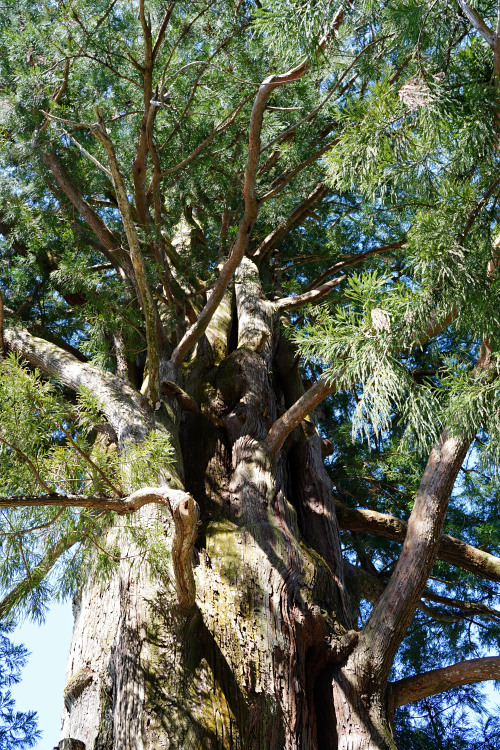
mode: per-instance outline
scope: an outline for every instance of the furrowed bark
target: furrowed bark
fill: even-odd
[[[437,558],[489,580],[500,581],[500,558],[443,533],[439,539]],[[397,518],[366,509],[353,509],[336,502],[336,511],[339,524],[341,529],[370,534],[404,542],[407,531],[407,523]]]
[[[386,677],[391,667],[397,649],[410,623],[436,556],[449,498],[457,475],[471,442],[460,437],[449,436],[444,432],[436,446],[432,450],[417,494],[408,524],[408,530],[400,557],[386,589],[374,607],[362,635],[367,660],[374,665],[382,680]]]
[[[500,680],[500,656],[493,656],[463,661],[453,665],[402,679],[391,684],[391,699],[394,703],[394,708],[434,695],[444,692],[456,687],[486,680]]]

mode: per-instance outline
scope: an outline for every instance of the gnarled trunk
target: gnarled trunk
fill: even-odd
[[[76,605],[76,619],[65,693],[63,737],[82,740],[88,750],[137,750],[201,748],[270,749],[388,748],[395,746],[378,739],[379,727],[388,726],[380,686],[372,685],[376,699],[367,707],[351,677],[349,657],[358,635],[348,630],[350,623],[343,582],[339,539],[329,481],[322,462],[322,440],[309,424],[298,426],[280,451],[273,455],[264,440],[272,423],[304,392],[289,344],[280,337],[276,309],[262,296],[256,265],[244,259],[237,274],[233,302],[229,293],[183,374],[181,385],[200,405],[198,413],[184,412],[178,429],[180,478],[201,507],[201,521],[194,564],[197,603],[188,610],[179,606],[171,569],[155,576],[133,547],[122,548],[119,568],[106,584],[89,578]],[[167,511],[145,507],[134,518],[136,524],[145,525],[161,513],[166,535],[172,535],[172,520]],[[349,727],[362,724],[364,731],[352,732]]]

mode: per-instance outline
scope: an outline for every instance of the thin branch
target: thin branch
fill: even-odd
[[[290,171],[282,175],[275,180],[269,191],[259,198],[259,202],[262,203],[274,197],[282,191],[296,175],[309,165],[314,162],[325,153],[339,143],[340,138],[336,138],[318,150],[313,154]]]
[[[258,214],[258,202],[255,193],[255,186],[261,151],[261,133],[266,105],[271,94],[277,87],[298,80],[311,68],[311,62],[306,59],[294,68],[281,75],[273,75],[265,79],[259,88],[254,103],[250,119],[248,154],[243,185],[244,213],[239,225],[237,236],[230,251],[228,259],[221,270],[218,282],[197,320],[186,333],[172,354],[171,362],[174,367],[178,366],[203,334],[220,303],[228,284],[246,251],[253,226]],[[337,29],[344,17],[344,11],[338,10],[332,24],[332,30]],[[326,44],[326,40],[321,45],[322,50]]]
[[[208,137],[197,146],[189,155],[172,167],[162,171],[158,176],[158,178],[162,178],[183,168],[188,164],[218,135],[228,128],[234,121],[245,104],[250,100],[254,93],[254,92],[245,97],[229,115],[221,121]]]
[[[392,683],[391,688],[393,704],[395,708],[434,695],[447,691],[455,687],[471,684],[487,680],[500,680],[500,655],[463,661],[453,665],[406,678]]]
[[[56,155],[50,152],[44,152],[41,157],[60,188],[70,200],[92,231],[102,243],[102,249],[108,259],[117,263],[125,272],[129,278],[133,278],[133,272],[129,257],[102,218],[94,211],[67,174]]]
[[[80,529],[72,532],[56,542],[53,546],[49,548],[41,560],[30,572],[28,577],[18,583],[0,602],[0,620],[4,620],[18,603],[43,580],[57,562],[64,552],[65,552],[82,538],[83,533]]]
[[[0,347],[3,357],[5,357],[7,353],[6,345],[4,338],[4,302],[3,293],[0,289]]]
[[[165,33],[173,11],[177,0],[173,0],[170,4],[166,10],[156,39],[153,46],[152,53],[152,59],[153,65],[155,61],[163,40]]]
[[[404,246],[407,240],[405,238],[398,241],[381,246],[373,248],[346,259],[339,261],[322,273],[308,285],[307,289],[308,291],[315,288],[327,278],[333,274],[348,267],[359,264],[366,259],[374,255],[383,254],[390,251]]]
[[[158,315],[147,277],[138,235],[127,194],[125,183],[118,163],[113,144],[107,132],[99,111],[96,106],[95,110],[98,122],[93,131],[98,140],[104,145],[110,168],[118,204],[129,246],[132,263],[140,293],[145,321],[146,331],[149,385],[149,394],[151,402],[155,405],[159,400],[159,344],[157,324]]]
[[[315,289],[302,294],[283,298],[275,303],[276,306],[279,311],[290,310],[294,310],[308,304],[314,304],[320,301],[325,297],[336,287],[348,277],[345,274],[322,285]]]
[[[51,491],[50,487],[47,485],[40,475],[37,469],[33,463],[27,455],[23,451],[13,444],[4,439],[5,438],[0,437],[0,442],[11,449],[17,452],[26,463],[27,463],[35,477],[38,483],[46,492],[50,493]]]
[[[264,239],[252,257],[257,264],[268,257],[274,247],[316,202],[322,199],[328,192],[329,188],[321,181],[316,186],[303,201],[299,203],[289,217],[277,227],[268,235]]]
[[[121,494],[121,492],[110,480],[105,473],[80,447],[73,439],[69,431],[65,429],[63,425],[59,425],[61,430],[79,454],[87,461],[114,493]]]

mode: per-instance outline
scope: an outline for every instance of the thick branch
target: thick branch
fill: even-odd
[[[67,494],[63,495],[54,493],[39,495],[0,496],[0,508],[5,507],[13,508],[54,506],[67,508],[72,507],[90,508],[102,511],[113,511],[123,515],[135,512],[145,505],[153,503],[167,505],[187,494],[182,491],[160,486],[161,487],[144,487],[125,497],[93,496]]]
[[[500,680],[500,656],[493,656],[463,661],[453,665],[403,679],[392,683],[392,697],[395,708],[457,687],[487,680]]]
[[[180,606],[184,609],[188,609],[194,604],[196,591],[192,567],[194,543],[197,535],[199,515],[199,506],[188,493],[165,486],[141,488],[125,498],[97,497],[89,497],[81,495],[59,495],[55,494],[35,496],[0,497],[0,507],[30,507],[37,506],[80,507],[92,508],[102,511],[113,511],[123,514],[135,512],[146,504],[155,503],[165,505],[170,509],[174,523],[171,551],[176,590]],[[82,530],[76,530],[51,547],[37,566],[29,572],[29,576],[18,584],[0,603],[0,618],[5,618],[12,608],[47,575],[63,553],[84,536]]]
[[[327,396],[335,392],[336,388],[336,382],[329,383],[322,377],[301,396],[271,427],[266,437],[265,442],[271,454],[275,455],[278,453],[290,432]]]
[[[481,35],[486,42],[493,48],[495,48],[496,39],[496,35],[488,26],[476,10],[470,7],[465,0],[457,0],[458,4],[467,18],[474,27]]]
[[[92,392],[98,403],[100,408],[117,434],[120,447],[125,450],[128,442],[141,442],[149,431],[139,394],[121,379],[90,364],[79,361],[72,355],[54,344],[34,336],[21,328],[4,328],[4,338],[8,349],[17,352],[27,361],[75,392],[85,388]]]
[[[130,259],[101,217],[94,211],[75,186],[61,164],[58,158],[53,153],[45,152],[42,157],[45,164],[51,172],[58,185],[74,206],[102,244],[102,248],[108,258],[121,266],[131,279],[133,275]]]
[[[489,580],[500,581],[500,558],[490,554],[448,535],[444,534],[440,536],[437,554],[437,558],[462,569],[469,571]],[[406,522],[391,516],[365,509],[354,509],[336,503],[336,513],[340,529],[380,536],[404,543],[408,527]]]
[[[471,619],[476,615],[497,621],[500,620],[500,611],[478,601],[465,601],[442,596],[436,594],[426,587],[421,595],[423,600],[443,605],[448,608],[461,611],[458,613],[427,606],[423,601],[418,601],[417,608],[437,621],[454,622],[465,619]],[[344,561],[343,565],[345,578],[349,587],[356,596],[367,600],[374,604],[376,603],[386,588],[386,581],[376,574],[369,572],[363,568]]]
[[[374,607],[363,632],[365,657],[369,663],[376,664],[376,669],[382,678],[387,677],[397,649],[408,628],[435,560],[449,499],[456,477],[466,455],[470,441],[456,436],[448,436],[445,430],[431,452],[415,500],[402,550],[395,569],[384,592]]]

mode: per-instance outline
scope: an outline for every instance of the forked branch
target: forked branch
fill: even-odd
[[[255,190],[261,150],[261,134],[265,109],[271,94],[276,88],[300,79],[311,67],[311,60],[305,59],[299,65],[283,74],[270,76],[263,81],[258,90],[251,113],[249,129],[248,154],[245,170],[243,187],[244,209],[243,215],[239,224],[237,236],[231,248],[228,259],[222,268],[218,281],[197,320],[186,333],[172,354],[171,362],[175,368],[180,364],[203,334],[221,301],[227,287],[246,251],[253,226],[258,214],[259,205]],[[331,27],[330,35],[340,26],[345,15],[342,9],[335,14]],[[328,40],[324,39],[320,46],[320,51],[324,49]]]

